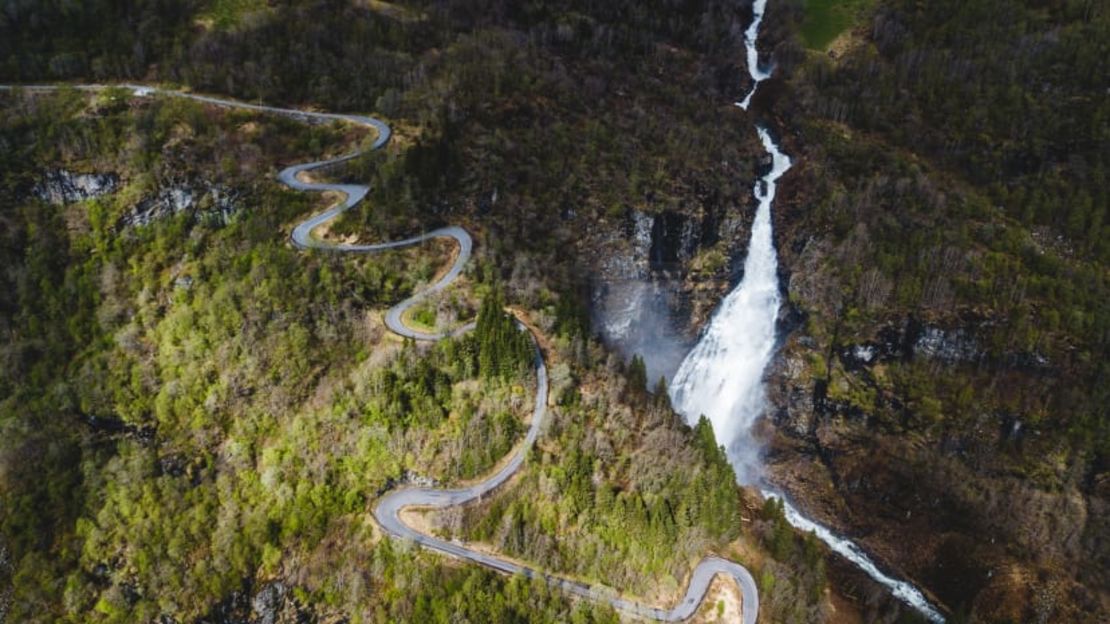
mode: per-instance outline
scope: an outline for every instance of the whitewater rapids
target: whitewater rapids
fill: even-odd
[[[744,34],[746,47],[746,57],[749,74],[753,82],[751,89],[744,99],[735,104],[746,111],[760,83],[771,76],[771,71],[762,69],[759,62],[758,49],[756,44],[760,27],[766,10],[767,0],[754,0],[753,5],[753,20]]]
[[[775,345],[775,324],[781,302],[777,276],[777,259],[774,247],[770,212],[777,188],[777,180],[789,170],[792,162],[778,147],[766,129],[758,128],[760,139],[773,160],[771,170],[756,184],[755,193],[759,203],[753,224],[749,248],[740,284],[723,300],[697,344],[682,362],[671,384],[672,401],[676,409],[694,423],[702,414],[710,420],[718,440],[724,442],[740,483],[755,484],[761,480],[759,446],[753,438],[753,424],[763,414],[766,403],[763,372],[772,357]]]

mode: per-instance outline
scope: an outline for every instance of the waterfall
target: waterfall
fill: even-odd
[[[765,409],[765,390],[762,381],[763,372],[773,353],[775,341],[775,324],[781,301],[777,276],[777,260],[773,242],[770,212],[776,189],[776,181],[790,168],[791,160],[777,148],[767,129],[758,128],[759,136],[773,160],[771,169],[756,185],[755,194],[759,201],[741,283],[721,303],[694,349],[684,359],[671,384],[672,401],[677,410],[693,422],[703,414],[711,421],[718,440],[724,442],[741,483],[754,484],[760,481],[759,446],[752,437],[753,424]]]
[[[790,524],[801,531],[812,532],[832,550],[853,563],[900,600],[917,610],[933,623],[944,623],[944,618],[912,584],[888,576],[855,544],[807,518],[762,479],[760,445],[754,437],[753,427],[765,411],[766,399],[763,374],[773,355],[775,343],[775,325],[781,301],[770,213],[778,180],[791,166],[791,159],[784,154],[766,129],[756,126],[762,144],[772,158],[772,167],[756,184],[754,191],[758,204],[742,278],[738,286],[722,301],[696,345],[681,363],[669,387],[673,405],[693,425],[703,414],[711,421],[717,440],[724,444],[739,483],[759,487],[766,497],[783,499],[785,516]],[[759,84],[771,75],[759,67],[756,41],[768,0],[755,0],[753,6],[754,20],[745,33],[749,73],[754,81],[751,91],[737,105],[746,111]]]
[[[750,91],[742,101],[735,104],[746,111],[760,83],[770,77],[771,72],[763,70],[759,63],[757,43],[758,34],[765,12],[767,0],[754,0],[753,5],[753,21],[745,32],[745,41],[748,71],[753,83]]]

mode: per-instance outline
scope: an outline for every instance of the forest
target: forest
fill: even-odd
[[[251,3],[224,3],[209,23],[208,4],[110,3],[8,3],[0,23],[4,80],[157,80],[254,100],[374,111],[399,117],[396,147],[361,159],[334,175],[383,180],[366,211],[350,215],[337,233],[380,238],[461,218],[479,237],[479,257],[463,281],[472,290],[443,305],[479,313],[476,332],[428,348],[393,340],[379,324],[382,311],[431,279],[451,252],[440,245],[356,260],[298,252],[285,243],[291,223],[320,206],[313,198],[280,188],[271,175],[279,166],[341,152],[365,137],[352,129],[215,109],[167,98],[132,98],[126,90],[36,96],[17,92],[2,96],[4,283],[2,396],[0,414],[3,491],[4,613],[14,621],[199,621],[255,617],[255,599],[278,596],[286,611],[356,621],[442,621],[459,613],[473,621],[614,621],[612,611],[576,603],[539,585],[456,566],[380,538],[367,511],[382,491],[415,477],[448,483],[481,475],[517,441],[532,391],[531,346],[502,308],[523,308],[568,354],[556,371],[562,381],[569,433],[551,451],[575,442],[590,421],[603,422],[608,403],[582,407],[568,387],[587,376],[597,388],[624,387],[625,367],[590,336],[581,287],[558,241],[543,236],[536,223],[559,224],[561,212],[547,208],[588,188],[614,188],[578,211],[613,212],[621,187],[652,197],[668,161],[683,159],[660,144],[630,162],[613,143],[630,140],[600,123],[588,127],[598,161],[579,163],[551,149],[536,149],[540,163],[515,154],[552,136],[525,124],[515,146],[514,121],[557,102],[549,116],[569,145],[589,111],[561,63],[581,63],[599,94],[622,75],[616,67],[563,53],[552,13],[505,15],[499,26],[470,23],[484,13],[464,5],[426,8],[429,18],[409,21],[340,3],[272,3],[251,14]],[[582,482],[586,456],[571,459],[576,504],[592,507],[594,487],[620,501],[593,514],[592,530],[612,541],[612,554],[589,573],[606,584],[666,571],[675,590],[691,560],[738,537],[739,494],[715,444],[688,427],[635,383],[614,395],[625,420],[641,431],[662,418],[670,444],[616,437],[604,457],[616,463]],[[116,176],[112,192],[57,202],[35,190],[53,180],[95,172]],[[650,464],[684,446],[693,481],[659,473],[622,495],[629,456]],[[301,71],[321,76],[360,75],[368,82],[342,91],[323,82],[288,79],[282,64],[302,45],[318,54]],[[690,164],[686,183],[668,187],[658,201],[679,202],[712,183]],[[622,89],[693,109],[673,92],[651,93],[639,69]],[[628,30],[618,35],[631,55],[655,57],[650,35]],[[648,113],[614,98],[608,116],[629,129]],[[690,150],[707,131],[693,114],[671,141]],[[640,539],[616,538],[617,514],[638,526],[655,527]],[[164,189],[204,197],[184,208],[162,201]],[[558,453],[534,458],[545,479],[566,460]],[[694,37],[686,24],[653,24],[677,38]],[[248,52],[266,55],[240,67],[221,60]],[[583,181],[563,189],[551,182],[572,170]],[[486,150],[481,170],[462,166],[474,150]],[[417,323],[438,323],[436,307],[416,311]],[[568,551],[565,573],[578,573],[582,555]],[[683,518],[660,525],[661,511],[682,507]],[[649,146],[658,134],[648,126],[631,140]],[[582,31],[615,56],[601,34]],[[664,540],[681,540],[688,547],[672,553]],[[694,58],[657,58],[658,63],[695,63]],[[528,181],[518,193],[507,190],[513,179]],[[335,49],[338,31],[353,49]],[[518,38],[517,23],[538,39]],[[492,105],[518,110],[494,116]]]
[[[832,479],[834,484],[797,495],[843,510],[833,525],[871,537],[864,544],[877,551],[897,544],[896,562],[937,590],[958,621],[1031,621],[1037,618],[1097,622],[1104,613],[1109,534],[1096,517],[1104,513],[1110,442],[1110,369],[1105,356],[1110,350],[1107,156],[1110,152],[1110,13],[1103,2],[879,1],[818,53],[805,51],[806,2],[775,4],[773,56],[782,74],[756,105],[777,111],[788,151],[799,158],[805,183],[790,187],[777,215],[780,256],[790,272],[788,292],[796,324],[772,386],[781,406],[775,439],[783,479]],[[819,453],[822,465],[793,460],[786,447]],[[1008,579],[986,571],[1014,570]],[[807,421],[812,433],[795,433]],[[982,546],[984,534],[999,541]]]
[[[554,418],[518,480],[481,505],[426,519],[445,535],[479,541],[515,557],[663,602],[676,592],[692,562],[709,551],[735,557],[754,570],[766,621],[812,622],[854,612],[863,621],[913,621],[916,617],[788,527],[781,509],[739,489],[707,425],[681,423],[640,358],[621,359],[593,336],[589,305],[605,233],[625,231],[632,214],[711,216],[745,232],[752,183],[763,155],[750,122],[770,125],[797,165],[781,185],[774,221],[786,299],[781,366],[770,372],[769,464],[817,514],[926,587],[957,621],[1101,621],[1110,559],[1106,529],[1110,298],[1107,156],[1110,152],[1110,10],[1099,0],[771,1],[762,37],[764,62],[775,70],[746,117],[730,104],[748,90],[743,44],[751,3],[713,0],[583,1],[426,0],[398,3],[338,0],[12,0],[0,6],[0,83],[140,81],[270,104],[381,115],[396,130],[394,144],[325,174],[373,186],[365,208],[344,215],[330,235],[376,241],[454,223],[474,232],[478,251],[460,286],[414,310],[409,322],[440,330],[478,317],[475,332],[428,347],[395,340],[380,325],[383,311],[432,279],[453,253],[445,244],[356,259],[296,251],[287,244],[289,227],[324,201],[282,188],[272,178],[280,166],[340,153],[368,139],[362,131],[107,92],[0,93],[0,538],[0,612],[11,621],[213,621],[256,617],[254,602],[272,596],[289,618],[407,621],[613,622],[617,616],[527,581],[460,566],[380,537],[367,511],[384,490],[416,478],[451,484],[483,474],[518,441],[532,397],[531,348],[513,316],[538,327],[551,362]],[[698,265],[677,268],[685,294],[706,308],[739,279],[745,248],[708,234],[696,241]],[[41,191],[54,178],[105,174],[113,191],[59,202]],[[910,354],[922,338],[938,337],[940,357]],[[865,364],[856,348],[881,354]],[[178,211],[172,196],[196,199]]]
[[[482,475],[515,444],[530,403],[531,345],[504,311],[498,287],[488,284],[475,333],[426,348],[387,339],[367,318],[430,278],[445,258],[437,246],[349,262],[323,253],[304,256],[283,243],[282,227],[310,207],[306,199],[254,174],[279,158],[300,157],[341,139],[344,128],[303,126],[279,119],[217,111],[174,99],[132,103],[113,91],[96,96],[64,91],[55,96],[15,96],[4,102],[3,136],[23,157],[12,160],[5,191],[19,198],[43,163],[110,166],[128,181],[118,193],[61,205],[25,198],[4,214],[6,273],[17,299],[5,311],[3,447],[5,578],[4,613],[18,621],[131,621],[173,617],[205,621],[242,610],[240,595],[281,573],[305,579],[295,585],[289,608],[356,613],[365,621],[414,620],[460,607],[449,596],[465,591],[475,618],[515,617],[525,621],[611,621],[612,614],[574,604],[542,587],[480,573],[444,570],[427,556],[395,551],[372,535],[365,507],[393,483],[415,473],[449,481]],[[227,219],[208,219],[203,205],[143,226],[127,226],[121,216],[159,180],[166,185],[187,172],[238,188],[238,206]],[[253,153],[236,168],[224,167],[223,150]],[[427,587],[425,594],[389,593],[408,581]],[[489,602],[473,599],[478,591],[488,592]]]
[[[859,46],[835,62],[815,57],[794,69],[783,102],[819,175],[816,186],[803,192],[815,201],[807,213],[783,217],[789,228],[825,230],[841,266],[822,269],[823,284],[803,296],[813,300],[812,328],[846,345],[889,319],[911,314],[926,322],[971,317],[987,358],[978,372],[990,377],[1003,368],[1035,368],[1047,361],[1063,383],[1051,383],[1040,408],[1011,406],[1034,417],[1051,413],[1056,421],[1045,424],[1102,465],[1110,452],[1110,422],[1105,417],[1109,369],[1101,356],[1110,348],[1110,311],[1103,304],[1109,295],[1106,213],[1110,206],[1104,169],[1110,149],[1110,99],[1096,95],[1110,72],[1110,13],[1094,2],[1012,3],[983,0],[928,8],[907,2],[885,2],[876,10],[870,32],[875,47]],[[1006,401],[989,384],[970,401]],[[975,408],[945,409],[950,418]],[[937,396],[957,396],[960,392],[936,391]],[[965,382],[976,371],[959,371]]]

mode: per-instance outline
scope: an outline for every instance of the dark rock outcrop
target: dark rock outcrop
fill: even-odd
[[[320,615],[296,601],[289,586],[284,581],[276,580],[261,584],[253,594],[249,588],[240,591],[236,591],[214,606],[208,614],[198,619],[196,624],[299,624],[320,621]]]
[[[76,173],[61,169],[55,169],[45,173],[32,189],[34,196],[41,200],[57,205],[61,205],[98,197],[114,192],[119,186],[120,181],[118,175],[111,173]]]
[[[225,225],[237,209],[235,194],[224,187],[182,184],[163,188],[154,195],[142,200],[131,210],[122,217],[119,224],[120,228],[145,226],[155,221],[183,213],[187,213],[214,219]]]
[[[740,277],[736,273],[746,250],[751,215],[744,210],[727,210],[719,205],[719,198],[713,196],[695,210],[665,210],[652,214],[630,208],[615,227],[603,225],[589,241],[592,248],[607,250],[597,258],[592,297],[594,323],[603,337],[628,357],[635,353],[645,357],[652,380],[673,374],[700,327],[728,287]]]
[[[286,586],[280,582],[273,582],[265,585],[259,590],[251,601],[252,613],[252,624],[278,624],[281,609],[284,605],[286,597]]]

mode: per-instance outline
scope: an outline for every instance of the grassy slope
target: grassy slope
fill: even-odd
[[[804,18],[799,32],[806,47],[815,50],[825,50],[842,33],[857,25],[862,17],[875,5],[875,0],[805,0],[803,4]]]
[[[216,27],[227,28],[238,24],[245,14],[267,7],[265,0],[213,0],[209,8],[200,14],[200,20],[211,20]]]

